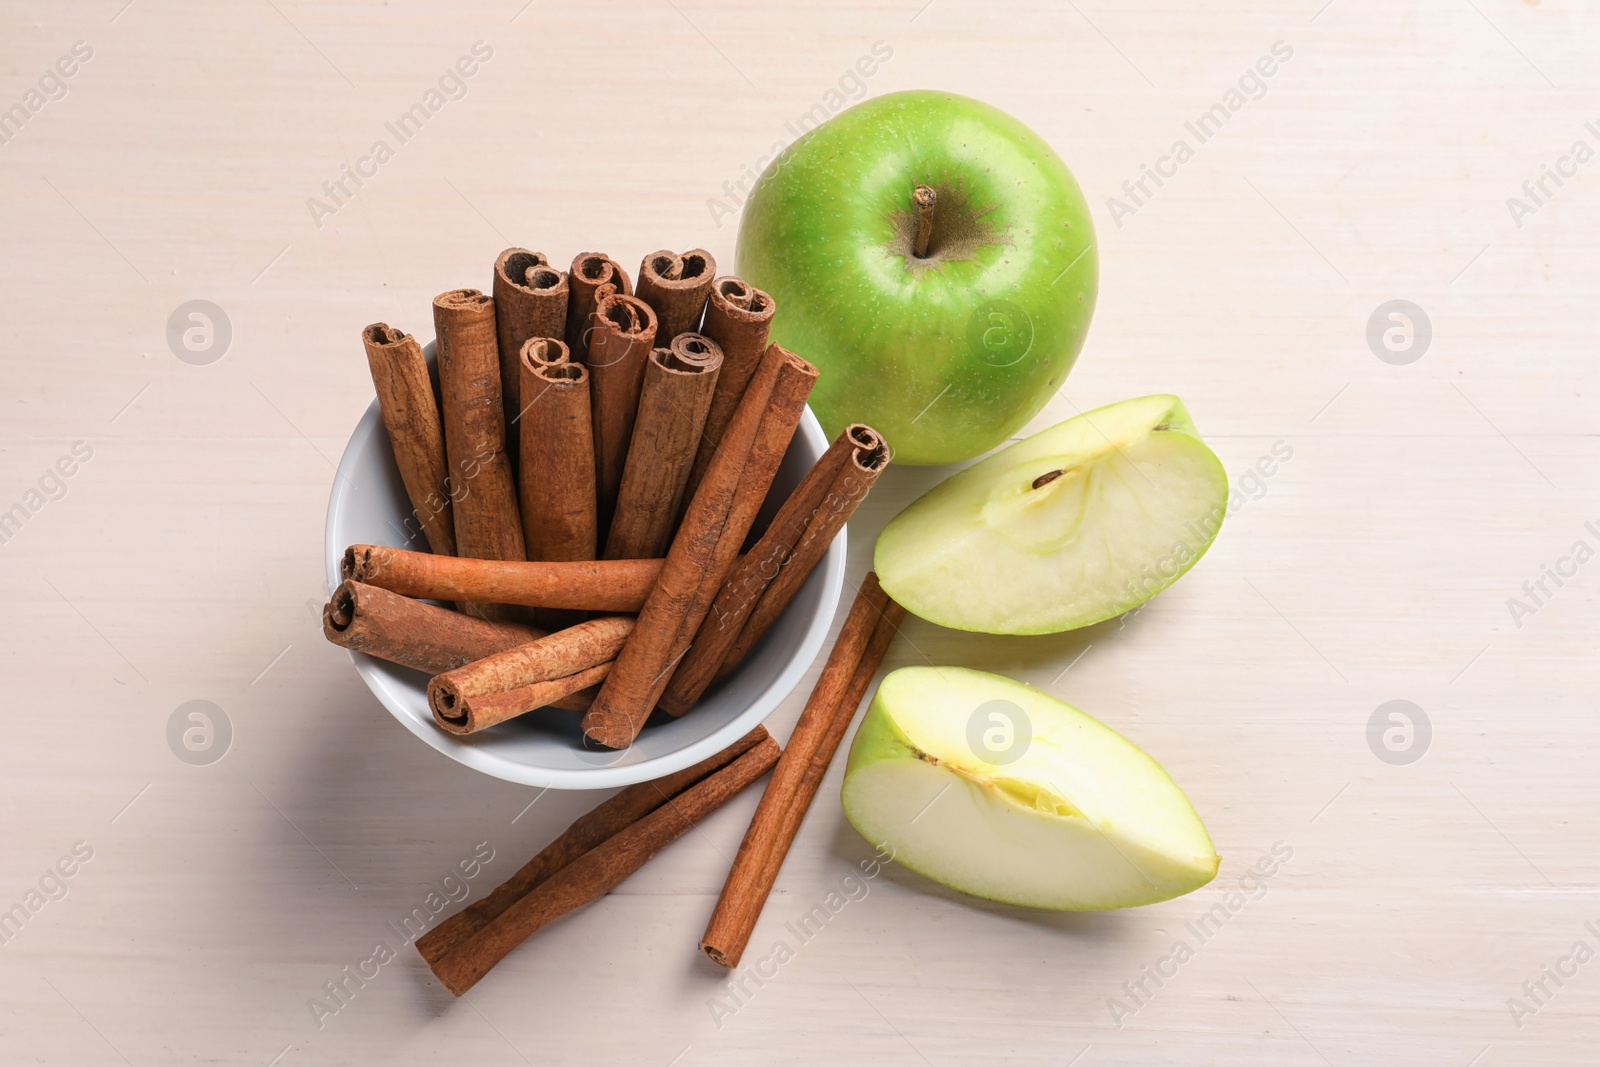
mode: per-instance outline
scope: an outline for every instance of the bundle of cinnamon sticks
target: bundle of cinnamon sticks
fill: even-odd
[[[490,290],[450,289],[432,302],[438,362],[431,367],[415,337],[383,322],[365,328],[363,338],[384,424],[411,506],[405,546],[354,545],[345,553],[341,584],[324,610],[324,632],[331,642],[426,672],[432,717],[449,734],[470,734],[541,709],[579,715],[585,740],[613,749],[630,745],[654,712],[681,717],[746,658],[783,612],[889,461],[889,446],[870,426],[847,427],[760,529],[756,525],[817,376],[816,368],[768,339],[776,306],[769,295],[735,277],[719,276],[709,251],[658,251],[643,258],[635,284],[620,264],[602,253],[582,253],[562,272],[541,253],[513,247],[496,257]]]
[[[763,508],[817,376],[815,367],[768,340],[775,307],[767,293],[717,271],[708,251],[646,255],[635,284],[615,259],[583,252],[562,272],[539,253],[514,247],[496,258],[490,290],[455,289],[434,299],[437,365],[429,365],[416,338],[383,322],[365,328],[363,338],[385,428],[411,507],[404,546],[351,545],[323,617],[325,635],[336,644],[425,672],[432,718],[448,734],[473,734],[539,710],[580,717],[584,739],[615,749],[631,744],[654,712],[681,717],[748,656],[782,614],[890,460],[888,445],[870,426],[847,426],[787,497]],[[723,751],[685,770],[624,789],[581,818],[498,888],[416,941],[417,948],[443,985],[460,996],[534,931],[608,893],[669,843],[769,771],[774,771],[701,946],[713,960],[734,967],[833,754],[904,615],[868,574],[786,752],[760,727]]]

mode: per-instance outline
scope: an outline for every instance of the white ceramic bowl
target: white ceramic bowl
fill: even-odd
[[[465,738],[447,734],[435,726],[426,701],[427,675],[360,653],[351,652],[357,670],[376,697],[411,733],[460,763],[499,778],[529,785],[567,789],[611,788],[657,778],[689,766],[724,748],[762,722],[797,685],[825,641],[843,586],[847,535],[842,531],[796,597],[745,662],[684,717],[667,721],[657,712],[632,747],[620,752],[585,746],[575,713],[539,711]],[[354,430],[335,476],[326,519],[325,552],[330,589],[340,584],[340,559],[347,545],[361,543],[409,547],[400,524],[411,510],[374,400]],[[758,530],[829,444],[816,418],[808,409],[785,457],[757,524]]]

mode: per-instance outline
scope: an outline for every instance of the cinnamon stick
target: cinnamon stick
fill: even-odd
[[[455,555],[455,540],[447,474],[445,443],[437,396],[420,346],[412,336],[381,321],[363,329],[363,340],[381,414],[399,472],[413,508],[413,514],[431,551],[443,555]],[[414,536],[409,518],[405,521],[408,537]]]
[[[323,613],[324,635],[334,644],[433,675],[440,674],[546,636],[545,631],[514,622],[486,620],[415,600],[372,585],[346,580],[336,589]],[[573,711],[586,711],[595,693],[585,689],[549,701],[551,706]]]
[[[525,551],[512,471],[505,453],[505,428],[493,299],[476,290],[458,288],[435,297],[434,309],[445,436],[454,496],[455,537],[458,555],[478,559],[523,560]],[[468,607],[477,614],[500,616],[503,610],[489,602]]]
[[[569,295],[566,274],[550,267],[544,254],[520,248],[508,248],[495,261],[492,289],[495,311],[508,453],[515,469],[519,460],[519,436],[515,429],[522,407],[520,388],[520,356],[524,343],[531,338],[563,338]]]
[[[664,249],[647,255],[641,264],[638,277],[637,296],[652,307],[658,318],[657,345],[665,347],[680,334],[698,331],[715,274],[715,260],[707,250],[697,248],[678,254]]]
[[[514,622],[484,620],[410,598],[360,581],[343,580],[323,610],[324,635],[334,644],[434,675],[545,637],[544,631]]]
[[[600,288],[609,285],[624,296],[632,293],[631,283],[624,269],[604,253],[581,253],[574,259],[569,272],[569,300],[564,339],[575,361],[586,362],[591,328],[591,317],[597,306]]]
[[[723,585],[690,648],[661,697],[660,706],[674,716],[687,712],[714,681],[727,674],[744,659],[792,600],[888,462],[889,454],[883,438],[872,428],[855,423],[844,430],[795,488],[760,538]]]
[[[355,545],[347,549],[342,564],[342,577],[381,587],[406,596],[425,599],[492,601],[499,604],[612,612],[637,612],[648,598],[664,563],[660,560],[566,561],[528,561],[508,562],[436,556],[383,546]]]
[[[658,329],[654,311],[640,299],[604,288],[590,320],[592,326],[586,362],[590,372],[592,418],[595,453],[596,493],[600,530],[607,530],[614,511],[638,409],[645,369]]]
[[[434,677],[428,687],[429,705],[440,728],[459,735],[474,733],[540,707],[600,681],[635,623],[630,616],[609,616],[582,623]]]
[[[844,735],[906,612],[886,596],[873,573],[867,574],[815,687],[755,812],[701,941],[701,950],[716,963],[729,968],[737,966],[789,849]]]
[[[580,856],[652,812],[690,786],[732,762],[754,746],[770,739],[764,727],[758,726],[734,744],[688,768],[654,780],[628,786],[573,822],[566,830],[487,896],[440,923],[413,943],[430,966],[452,948],[502,914],[509,906]]]
[[[691,497],[703,478],[714,453],[766,349],[775,305],[768,294],[733,276],[725,276],[716,280],[710,292],[701,332],[722,347],[724,362],[688,483],[688,492]]]
[[[539,709],[564,703],[580,691],[596,686],[610,671],[613,662],[609,661],[556,678],[458,699],[429,688],[429,702],[435,723],[446,732],[459,736],[470,735]]]
[[[569,362],[565,343],[555,339],[535,338],[526,342],[521,353],[522,394],[526,399],[520,425],[522,463],[519,472],[520,503],[528,559],[532,560],[573,561],[594,559],[598,540],[589,374],[585,366]]]
[[[673,339],[670,346],[653,349],[646,366],[634,428],[603,558],[655,558],[663,555],[670,544],[684,493],[685,484],[723,360],[720,348],[699,334],[681,333]]]
[[[768,736],[735,759],[564,866],[487,923],[428,964],[444,986],[459,997],[524,940],[553,921],[597,899],[614,888],[656,854],[774,766],[781,750]]]
[[[592,740],[615,749],[630,745],[655,705],[731,569],[793,435],[817,375],[815,367],[777,345],[771,345],[756,372],[701,485],[689,505],[661,569],[659,579],[640,612],[638,622],[583,722],[584,733]]]
[[[840,434],[852,444],[843,468],[836,476],[799,541],[758,600],[716,673],[717,680],[727,676],[752,650],[787,607],[890,461],[890,450],[881,435],[867,425],[853,424]]]
[[[523,356],[536,368],[560,365],[578,361],[570,359],[570,351],[564,342],[557,338],[534,338],[524,343]],[[531,342],[541,342],[536,345]]]

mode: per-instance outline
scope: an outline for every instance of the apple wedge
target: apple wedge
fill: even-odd
[[[896,862],[959,891],[1004,903],[1059,910],[1098,910],[1151,904],[1191,892],[1214,879],[1220,860],[1203,824],[1184,794],[1157,762],[1121,735],[1068,704],[1000,675],[956,667],[906,667],[886,676],[853,740],[840,798],[848,820],[871,843],[891,852]]]
[[[949,628],[995,633],[1036,634],[1073,629],[1114,617],[1154,597],[1189,569],[1213,542],[1227,508],[1228,480],[1222,464],[1197,433],[1180,399],[1169,394],[1122,401],[1075,417],[1010,446],[945,480],[906,508],[885,527],[876,544],[874,566],[885,589],[912,613]]]

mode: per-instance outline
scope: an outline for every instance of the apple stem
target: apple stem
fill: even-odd
[[[919,184],[914,188],[913,199],[917,215],[917,231],[912,253],[918,258],[926,258],[931,235],[936,198],[936,191],[928,186]]]
[[[1039,489],[1060,477],[1066,472],[1064,470],[1058,469],[1046,473],[1033,480],[1032,484],[1032,488]]]

